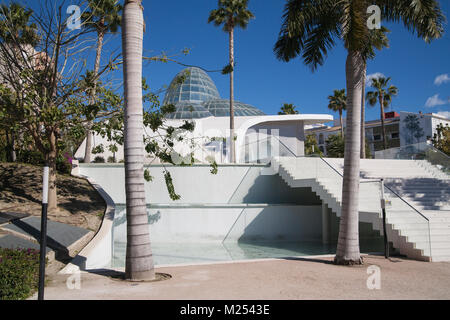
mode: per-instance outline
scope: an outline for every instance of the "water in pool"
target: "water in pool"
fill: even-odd
[[[296,256],[305,256],[325,254],[334,254],[336,249],[336,244],[324,245],[319,242],[303,242],[258,242],[244,243],[240,242],[228,243],[213,242],[209,243],[153,243],[152,248],[155,265],[179,264],[213,262],[254,259],[291,257]],[[113,258],[111,267],[116,268],[123,268],[125,264],[126,243],[120,242],[114,242]],[[383,243],[379,239],[361,240],[361,252],[383,252]]]
[[[318,241],[245,241],[227,240],[223,242],[220,240],[215,240],[207,241],[201,240],[198,242],[191,242],[187,241],[171,242],[153,241],[151,245],[155,265],[185,264],[253,259],[275,258],[329,254],[334,254],[336,250],[336,243],[325,245]],[[111,267],[116,268],[122,268],[125,266],[126,246],[126,219],[124,206],[116,206],[116,215],[114,220],[113,235],[113,252],[112,256]],[[382,237],[374,237],[365,240],[361,238],[360,245],[361,252],[383,252],[383,241]],[[151,224],[153,215],[149,214],[149,223]]]

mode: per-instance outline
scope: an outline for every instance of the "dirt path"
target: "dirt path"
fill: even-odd
[[[48,214],[49,220],[73,225],[93,231],[97,231],[101,223],[104,211],[106,206],[102,198],[86,180],[73,177],[69,175],[58,175],[57,180],[58,210],[49,212]],[[25,213],[36,216],[41,216],[41,206],[42,168],[25,164],[5,163],[0,163],[0,211],[7,212],[16,212]]]

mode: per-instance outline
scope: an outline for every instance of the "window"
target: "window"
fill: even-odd
[[[391,134],[391,139],[398,139],[399,137],[399,133],[398,132],[394,132],[392,133]]]
[[[373,140],[376,141],[381,141],[381,135],[379,134],[374,134],[373,136]]]

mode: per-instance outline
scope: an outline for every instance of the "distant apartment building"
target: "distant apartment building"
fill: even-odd
[[[434,113],[420,113],[403,112],[398,113],[393,111],[385,113],[385,128],[387,139],[387,148],[393,148],[415,143],[430,141],[436,131],[436,127],[441,123],[450,125],[450,119]],[[383,143],[381,119],[365,122],[365,133],[367,142],[372,156],[378,151],[383,150]],[[306,135],[312,134],[316,136],[317,143],[319,148],[326,157],[327,154],[326,141],[329,136],[339,134],[341,128],[339,120],[334,120],[333,126],[326,126],[305,130]],[[345,131],[345,118],[344,120],[344,133]]]

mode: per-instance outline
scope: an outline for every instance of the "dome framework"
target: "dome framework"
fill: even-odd
[[[206,72],[199,68],[195,67],[189,67],[178,73],[172,81],[163,101],[163,105],[174,104],[176,108],[176,112],[167,115],[166,118],[171,119],[196,119],[210,117],[225,117],[230,116],[230,101],[225,99],[221,99],[220,95],[213,81]],[[237,101],[233,101],[234,116],[259,116],[266,114],[254,106]],[[180,77],[185,77],[183,83],[180,83]]]

